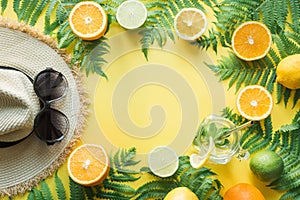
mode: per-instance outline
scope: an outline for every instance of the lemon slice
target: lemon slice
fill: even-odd
[[[174,23],[174,28],[177,35],[181,38],[185,40],[189,40],[191,41],[196,39],[200,37],[205,31],[207,27],[207,19],[205,15],[201,10],[194,8],[184,8],[175,16]]]
[[[148,158],[148,164],[151,171],[156,175],[160,177],[167,177],[171,176],[175,173],[178,168],[179,162],[177,153],[171,148],[166,146],[157,146],[149,153]]]
[[[135,0],[129,0],[124,2],[118,7],[117,11],[116,16],[118,22],[123,28],[130,29],[134,29],[139,27],[143,25],[147,18],[147,10],[145,6],[142,2]]]
[[[210,137],[209,140],[209,144],[206,148],[205,146],[201,147],[201,151],[197,154],[191,154],[190,157],[190,163],[192,167],[198,169],[202,167],[206,162],[209,158],[210,154],[215,147],[214,142],[212,137]]]

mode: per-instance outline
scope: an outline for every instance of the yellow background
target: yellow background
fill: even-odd
[[[119,55],[119,50],[111,49],[112,53],[109,64],[103,69],[109,78],[108,81],[96,75],[90,75],[85,81],[91,101],[91,113],[88,119],[87,127],[82,137],[83,143],[96,143],[106,146],[108,152],[118,147],[137,147],[137,153],[142,155],[143,160],[147,153],[154,147],[158,145],[169,145],[172,141],[176,139],[181,120],[181,109],[180,102],[176,96],[166,88],[156,84],[144,86],[140,91],[138,89],[130,98],[128,104],[129,113],[133,122],[138,126],[146,126],[151,124],[151,117],[149,114],[153,105],[158,105],[164,108],[165,114],[165,122],[163,128],[157,132],[154,136],[144,139],[137,137],[131,137],[126,134],[116,125],[110,105],[114,89],[121,77],[129,71],[138,67],[151,64],[168,66],[183,77],[190,85],[194,93],[197,100],[198,109],[200,110],[198,123],[207,115],[214,111],[212,104],[213,100],[204,77],[197,73],[194,64],[194,57],[190,59],[179,55],[183,52],[192,54],[196,52],[194,47],[181,40],[170,46],[171,51],[166,51],[156,47],[149,52],[149,62],[145,58],[139,49],[137,37],[134,42],[131,36],[126,34],[122,37],[127,38],[122,45],[135,50]],[[221,192],[222,194],[230,187],[238,183],[245,182],[250,183],[259,188],[266,198],[268,200],[278,199],[281,194],[266,187],[266,184],[259,181],[253,176],[248,166],[248,161],[239,161],[234,158],[231,162],[225,165],[207,164],[206,166],[210,168],[218,174],[218,178],[224,186]],[[272,117],[274,129],[278,129],[281,125],[289,123],[292,117],[295,113],[295,109],[291,110],[291,106],[289,103],[286,109],[282,103],[280,104],[274,104],[274,108],[272,112]],[[234,88],[229,90],[226,82],[221,84],[226,93],[224,105],[235,109],[235,97]],[[205,55],[209,55],[210,60],[215,64],[222,54],[227,52],[221,49],[216,56],[210,49],[201,59],[205,59]],[[111,38],[121,33],[124,33],[124,29],[120,28],[117,24],[112,25],[107,37]],[[65,163],[59,170],[59,175],[63,180],[64,184],[68,184],[68,177]],[[12,6],[10,2],[4,16],[9,18],[16,19],[16,17],[12,11]],[[140,180],[135,183],[136,187],[140,186],[144,181],[148,180],[149,176],[145,175]],[[191,154],[192,148],[180,149],[179,154]],[[43,19],[41,19],[36,27],[43,31]],[[49,178],[46,182],[54,187],[53,178]],[[193,132],[188,135],[188,139],[192,138]],[[27,196],[15,198],[24,200]],[[199,59],[199,63],[204,60]]]

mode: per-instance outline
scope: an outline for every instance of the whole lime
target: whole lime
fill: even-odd
[[[284,163],[281,157],[276,153],[270,150],[261,150],[253,155],[250,161],[250,168],[251,170],[258,179],[264,182],[270,182],[275,180],[279,178],[283,172],[284,167]]]

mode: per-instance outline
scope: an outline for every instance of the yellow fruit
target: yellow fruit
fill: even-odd
[[[287,57],[280,61],[280,63],[278,64],[276,72],[277,76],[277,82],[290,89],[299,89],[300,87],[300,54],[296,54]]]
[[[92,186],[96,185],[100,183],[105,179],[108,174],[109,170],[109,159],[105,151],[102,146],[93,144],[84,144],[75,149],[71,154],[68,160],[67,166],[69,175],[73,180],[79,184],[86,186]]]
[[[176,188],[172,190],[168,193],[164,199],[165,200],[198,200],[198,198],[195,193],[194,193],[189,189],[186,187],[180,187]]]
[[[98,39],[104,35],[106,31],[108,22],[108,19],[105,11],[98,3],[91,1],[82,1],[74,6],[69,16],[69,23],[72,30],[77,36],[85,40],[94,40]]]
[[[265,198],[261,192],[254,186],[247,183],[238,183],[227,190],[224,196],[224,200],[265,200]]]
[[[240,58],[247,61],[251,61],[260,59],[264,57],[269,51],[272,43],[272,39],[270,30],[263,24],[259,22],[254,21],[250,21],[242,24],[234,31],[232,38],[232,48],[235,54]]]
[[[238,94],[236,105],[237,103],[237,108],[240,114],[244,117],[249,120],[256,121],[262,120],[269,116],[272,110],[273,104],[272,96],[271,95],[264,87],[257,85],[252,85],[244,87]]]
[[[174,27],[175,31],[179,37],[185,40],[189,40],[191,41],[196,39],[200,37],[205,31],[207,27],[207,21],[206,17],[202,11],[198,9],[194,8],[184,8],[175,16],[174,23]]]

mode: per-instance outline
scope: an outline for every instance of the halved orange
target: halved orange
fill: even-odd
[[[108,22],[108,20],[106,12],[98,3],[91,1],[84,1],[75,5],[71,11],[70,15],[69,16],[69,23],[72,30],[77,36],[85,40],[94,40],[98,39],[104,35],[106,31]]]
[[[263,87],[258,85],[251,85],[243,88],[239,93],[237,97],[237,102],[236,102],[239,113],[244,117],[249,120],[256,121],[262,120],[269,116],[272,110],[273,104],[273,100],[271,95],[270,92]]]
[[[234,31],[232,38],[232,48],[235,54],[240,58],[244,60],[249,61],[257,60],[262,58],[269,52],[272,42],[272,38],[270,30],[262,23],[254,21],[250,21],[242,24]]]
[[[76,148],[71,154],[68,160],[67,166],[69,175],[72,179],[74,181],[79,184],[86,186],[93,186],[98,184],[102,182],[107,176],[109,172],[109,159],[106,152],[102,146],[93,144],[85,144]]]

